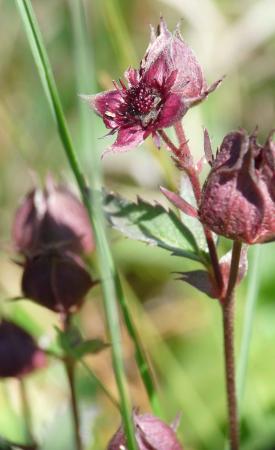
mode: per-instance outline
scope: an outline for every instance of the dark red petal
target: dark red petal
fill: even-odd
[[[94,109],[100,116],[104,116],[109,111],[111,112],[116,111],[122,101],[122,96],[120,90],[112,90],[106,91],[95,95],[87,96],[82,96],[83,99],[88,101],[90,107]]]
[[[185,105],[183,100],[181,96],[177,94],[170,94],[167,98],[163,105],[162,109],[157,120],[156,125],[157,128],[163,128],[171,126],[182,118],[186,111]]]
[[[114,144],[109,147],[104,153],[103,156],[111,151],[114,152],[122,152],[127,151],[139,145],[143,142],[144,138],[144,132],[140,127],[136,126],[133,127],[123,128],[118,131],[117,138]]]
[[[152,85],[156,81],[161,87],[161,85],[165,86],[165,84],[166,80],[170,78],[171,72],[171,61],[167,60],[162,53],[146,70],[143,75],[143,79],[145,84]],[[174,69],[173,72],[175,71]]]

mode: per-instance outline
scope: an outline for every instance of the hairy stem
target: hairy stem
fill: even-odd
[[[197,171],[194,165],[193,160],[186,136],[181,122],[180,121],[175,124],[175,131],[177,135],[179,143],[179,147],[175,146],[166,133],[162,130],[157,131],[170,150],[174,155],[181,170],[184,170],[190,181],[197,204],[199,205],[201,197],[201,187]],[[218,289],[221,293],[223,286],[223,281],[216,248],[211,231],[207,227],[203,227],[208,248],[213,271]]]
[[[176,147],[166,133],[162,130],[158,130],[158,133],[159,135],[163,140],[166,144],[167,146],[172,152],[175,156],[177,159],[179,156],[179,151],[178,147]]]
[[[239,450],[239,435],[237,409],[236,389],[235,382],[235,372],[234,349],[234,295],[231,295],[230,301],[222,307],[223,323],[224,349],[225,372],[226,380],[227,404],[228,412],[229,432],[230,450]]]
[[[234,290],[237,280],[241,251],[241,244],[239,241],[235,241],[233,245],[232,257],[228,284],[226,293],[223,299],[221,299],[221,303],[223,319],[224,353],[227,399],[229,427],[229,434],[230,450],[239,450],[239,429],[237,403],[236,390],[235,371],[234,348]]]

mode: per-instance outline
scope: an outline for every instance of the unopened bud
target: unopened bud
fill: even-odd
[[[67,253],[49,250],[26,259],[22,281],[22,291],[26,297],[56,312],[71,312],[77,310],[82,304],[85,296],[90,288],[94,284],[81,259],[75,255]]]
[[[16,250],[26,255],[34,253],[42,248],[56,247],[72,251],[79,253],[83,252],[88,253],[94,249],[94,242],[91,227],[87,213],[83,205],[69,189],[61,185],[56,185],[49,176],[44,190],[35,189],[28,193],[23,200],[16,213],[13,225],[12,236]]]
[[[252,244],[275,240],[275,145],[270,136],[263,147],[257,143],[255,134],[248,136],[246,132],[242,130],[230,133],[225,137],[214,161],[209,175],[204,185],[199,212],[201,222],[216,233],[231,239],[238,240]]]

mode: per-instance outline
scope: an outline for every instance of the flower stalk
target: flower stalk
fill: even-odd
[[[238,241],[234,241],[230,271],[226,292],[224,297],[219,299],[222,311],[223,323],[224,349],[225,372],[229,425],[229,437],[231,450],[239,450],[239,430],[237,406],[235,372],[234,343],[234,289],[237,282],[242,243]],[[174,144],[163,130],[159,130],[159,134],[162,138],[171,152],[173,153],[180,168],[185,171],[190,181],[197,204],[200,205],[201,193],[201,189],[197,170],[194,166],[193,160],[181,121],[176,123],[175,128],[179,143],[179,147],[175,146]],[[212,233],[207,226],[203,226],[204,232],[208,247],[211,264],[210,270],[214,272],[218,292],[222,293],[224,283],[218,258],[217,251],[213,238]]]
[[[179,148],[174,144],[163,130],[159,130],[158,132],[170,151],[174,154],[177,163],[182,171],[183,169],[190,181],[197,204],[199,205],[201,197],[201,188],[198,174],[196,168],[194,167],[193,160],[186,136],[181,122],[177,122],[175,125],[175,129],[179,142]],[[218,290],[221,292],[223,287],[223,281],[216,248],[211,231],[205,226],[203,226],[205,236],[209,252],[211,263],[211,270],[213,271]]]
[[[234,289],[237,282],[242,243],[239,241],[234,241],[232,255],[229,279],[226,293],[224,298],[220,300],[222,310],[223,324],[224,348],[225,378],[226,377],[227,404],[228,410],[229,432],[230,450],[239,450],[239,427],[237,403],[236,389],[235,370],[234,345]]]

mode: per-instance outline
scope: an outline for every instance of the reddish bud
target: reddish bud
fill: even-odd
[[[94,283],[85,268],[83,263],[80,258],[72,254],[48,250],[47,252],[41,253],[26,259],[22,280],[22,291],[26,297],[56,312],[66,312],[77,310],[83,302],[85,296]]]
[[[182,446],[177,439],[174,429],[163,422],[159,419],[149,414],[140,415],[134,412],[133,415],[133,421],[135,429],[135,436],[139,450],[183,450]],[[126,450],[126,438],[122,427],[120,427],[111,440],[106,450]]]
[[[7,377],[20,377],[34,371],[35,370],[46,365],[46,360],[44,352],[38,348],[32,336],[16,324],[6,320],[2,320],[0,323],[0,377],[6,378]]]
[[[93,250],[94,244],[91,227],[86,210],[79,200],[65,187],[61,185],[55,185],[49,176],[44,190],[35,189],[28,193],[17,210],[13,224],[12,235],[16,249],[24,254],[28,255],[34,253],[42,248],[53,247],[58,247],[76,252],[89,252]]]
[[[275,240],[275,145],[270,136],[263,147],[256,142],[256,134],[249,136],[243,130],[229,133],[224,139],[215,159],[212,164],[212,168],[204,186],[199,211],[200,221],[216,233],[235,240],[239,240],[249,244],[260,243]]]

